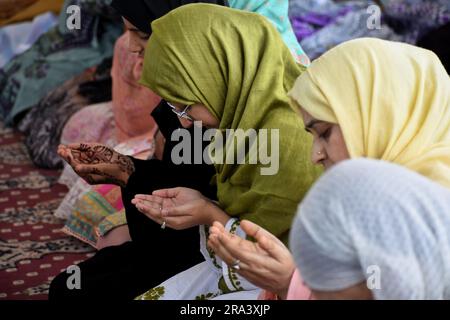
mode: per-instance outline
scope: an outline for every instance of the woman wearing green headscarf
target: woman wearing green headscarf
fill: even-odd
[[[184,126],[193,125],[193,120],[202,121],[203,125],[218,129],[212,146],[216,174],[212,182],[217,185],[218,203],[213,203],[194,190],[179,188],[157,191],[150,195],[137,195],[133,202],[139,210],[161,225],[176,229],[180,229],[200,225],[202,252],[206,261],[173,277],[139,297],[145,299],[180,299],[213,298],[227,293],[240,292],[233,297],[256,298],[258,290],[206,248],[209,226],[215,220],[221,221],[227,229],[239,236],[245,236],[239,226],[239,220],[244,218],[260,224],[281,239],[286,239],[297,205],[320,172],[309,160],[310,139],[303,129],[303,125],[294,108],[289,105],[287,92],[302,71],[273,25],[260,15],[207,4],[194,4],[178,8],[152,24],[153,33],[147,45],[143,75],[140,82],[151,89],[171,104]],[[219,142],[227,130],[255,130],[258,134],[257,142],[237,143],[237,134],[227,135],[222,149]],[[268,147],[276,159],[275,170],[270,171],[268,164],[260,161],[252,162],[253,156]],[[245,161],[239,164],[230,157],[234,154],[245,153]],[[266,140],[261,132],[267,132]]]

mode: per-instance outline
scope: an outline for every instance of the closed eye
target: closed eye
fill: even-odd
[[[326,140],[328,140],[329,136],[330,138],[332,128],[330,126],[329,128],[324,131],[324,132],[319,135],[319,138]]]

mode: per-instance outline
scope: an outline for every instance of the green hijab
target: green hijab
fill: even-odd
[[[287,93],[303,70],[296,63],[278,32],[267,19],[257,14],[208,4],[193,4],[180,7],[152,23],[153,33],[147,45],[141,82],[169,102],[185,104],[202,103],[220,122],[220,129],[279,129],[279,169],[276,175],[261,175],[261,164],[215,164],[219,204],[229,215],[253,221],[279,237],[285,236],[289,229],[298,204],[319,174],[321,170],[311,164],[310,155],[312,142],[297,112],[290,106]],[[225,156],[230,150],[225,146]]]

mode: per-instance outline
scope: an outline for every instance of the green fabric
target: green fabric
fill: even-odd
[[[312,165],[310,159],[311,139],[304,129],[299,115],[289,104],[287,93],[302,70],[296,63],[275,27],[265,18],[257,14],[206,4],[194,4],[181,7],[152,23],[153,33],[147,45],[143,74],[141,82],[169,102],[187,104],[202,103],[220,120],[220,129],[280,129],[280,165],[278,174],[271,176],[260,175],[261,164],[215,165],[219,204],[229,215],[253,221],[280,237],[289,229],[298,204],[319,174],[320,169]]]

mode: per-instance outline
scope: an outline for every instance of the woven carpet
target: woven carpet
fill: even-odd
[[[53,216],[53,212],[58,206],[67,191],[66,187],[57,183],[58,178],[61,172],[57,170],[45,170],[36,168],[29,159],[22,135],[0,125],[0,300],[10,300],[27,299],[38,300],[47,299],[48,289],[51,280],[68,266],[80,262],[93,255],[93,248],[60,232],[64,222]]]

